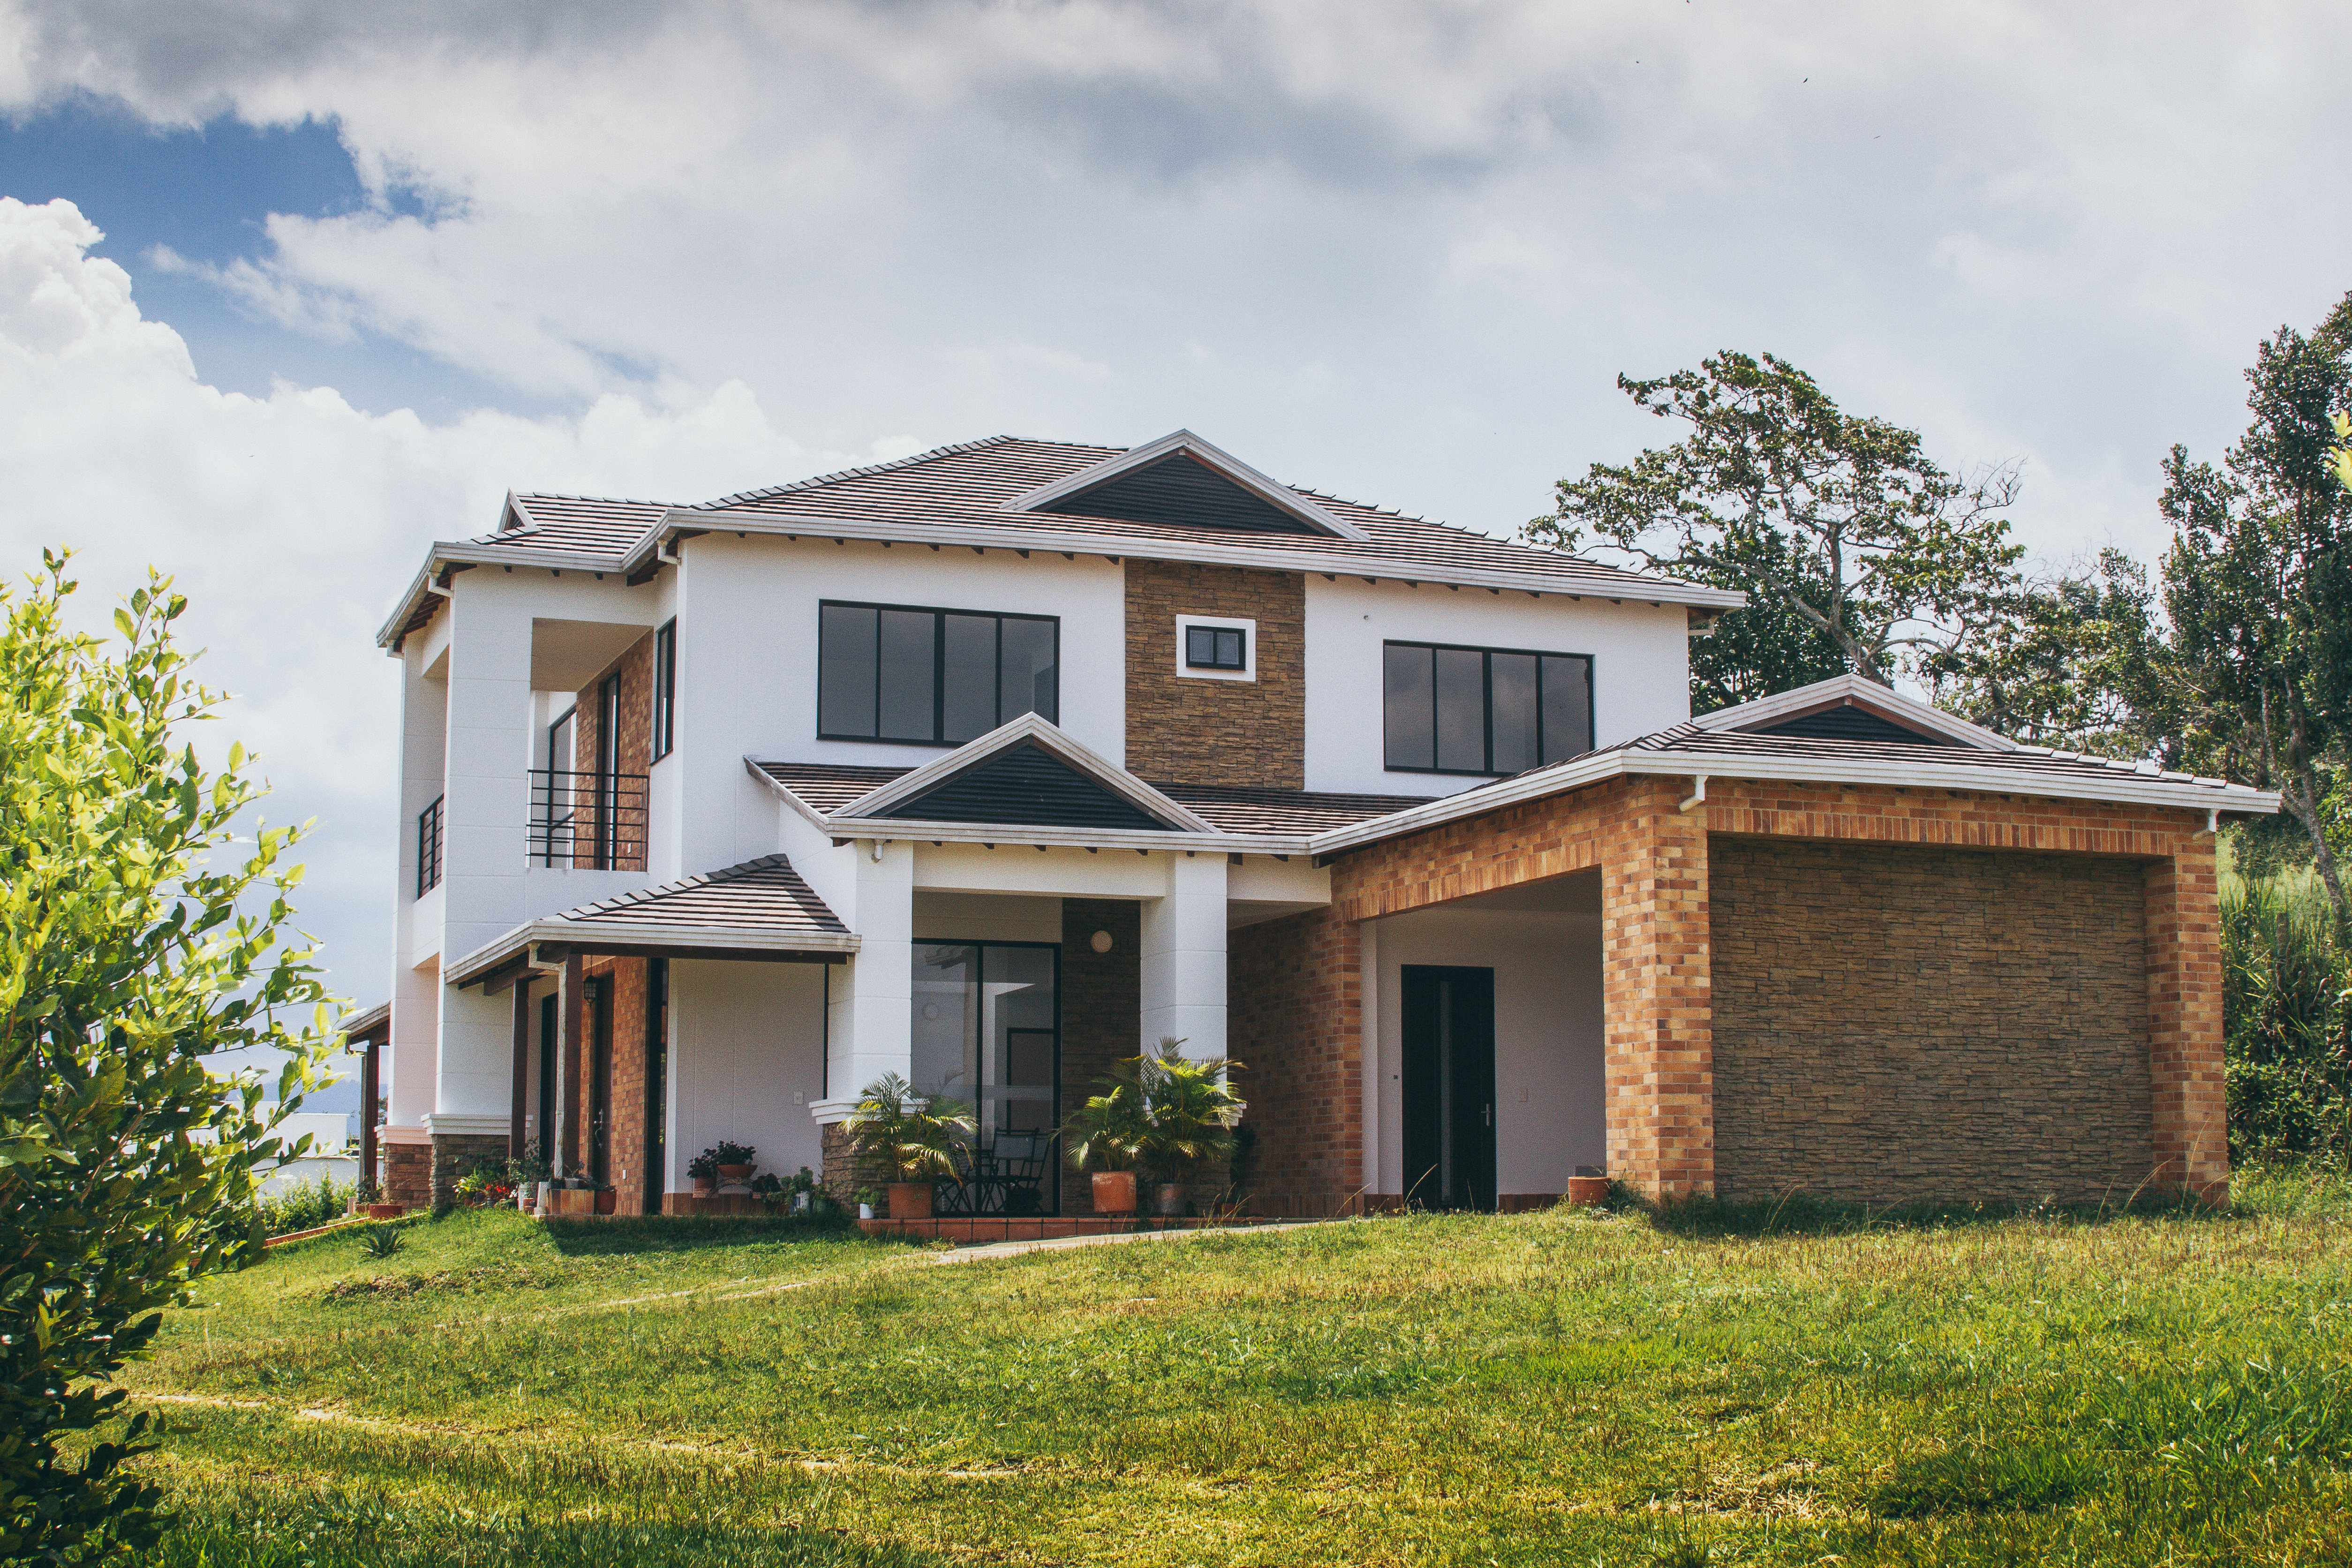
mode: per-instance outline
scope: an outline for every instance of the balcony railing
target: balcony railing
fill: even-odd
[[[421,898],[438,885],[442,876],[444,797],[437,797],[419,816],[417,823],[417,868],[416,897]]]
[[[646,774],[532,769],[530,854],[533,864],[579,869],[644,870],[646,865],[648,779]]]

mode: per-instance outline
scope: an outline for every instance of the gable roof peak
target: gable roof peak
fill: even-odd
[[[1007,512],[1085,511],[1076,500],[1088,493],[1100,490],[1130,475],[1139,475],[1172,458],[1188,458],[1202,467],[1258,504],[1278,513],[1301,531],[1365,543],[1370,537],[1362,528],[1320,505],[1311,493],[1285,485],[1184,427],[1152,441],[1111,455],[1099,461],[1002,502],[1000,510]]]
[[[1028,745],[1063,763],[1073,773],[1173,831],[1213,834],[1217,829],[1199,815],[1107,759],[1033,710],[825,814],[835,821],[897,817],[898,810],[958,778]]]
[[[2024,749],[2009,738],[1861,676],[1851,673],[1697,716],[1690,723],[1706,731],[1758,731],[1778,727],[1840,708],[1852,707],[1932,741],[1988,751],[2012,752]]]

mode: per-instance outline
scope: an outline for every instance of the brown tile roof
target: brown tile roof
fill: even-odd
[[[475,542],[587,555],[620,557],[670,509],[666,503],[572,496],[530,494],[510,497],[509,516],[520,524]]]
[[[911,768],[822,763],[761,762],[757,765],[768,775],[818,812],[833,813],[909,772]]]
[[[2080,753],[2028,747],[2009,751],[1937,743],[1837,739],[1738,730],[1711,730],[1685,722],[1601,751],[1701,753],[1821,763],[1826,766],[1859,763],[1913,766],[1982,768],[2017,775],[2017,789],[2030,794],[2041,787],[2035,781],[2073,784],[2114,784],[2132,780],[2224,790],[2231,787],[2222,781]],[[1530,771],[1537,773],[1575,764],[1580,758]]]
[[[720,929],[763,936],[846,935],[849,930],[806,884],[783,855],[772,855],[721,869],[576,908],[551,919],[592,931],[600,926]]]
[[[1427,804],[1433,797],[1295,791],[1280,789],[1153,784],[1154,787],[1223,832],[1293,836],[1315,833]],[[818,812],[833,814],[911,769],[840,764],[760,762],[761,770]]]
[[[1312,834],[1371,819],[1427,804],[1433,797],[1297,791],[1278,789],[1161,784],[1154,786],[1220,829],[1227,832],[1296,835]]]
[[[692,510],[848,523],[918,521],[929,528],[1031,529],[1086,540],[1093,549],[1150,556],[1155,545],[1273,552],[1305,552],[1391,579],[1419,564],[1438,576],[1454,571],[1508,572],[1557,579],[1559,592],[1634,598],[1663,584],[1642,574],[1292,487],[1297,493],[1366,532],[1367,541],[1205,527],[1181,527],[1071,514],[1004,511],[1002,503],[1121,454],[1117,448],[1002,437],[940,448],[898,463],[849,470],[725,498]]]

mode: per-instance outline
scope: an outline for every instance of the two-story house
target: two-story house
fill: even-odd
[[[1239,1179],[1265,1212],[1330,1212],[1370,1201],[1517,1205],[1603,1171],[1654,1194],[2062,1196],[2225,1182],[2212,833],[2223,816],[2276,809],[2259,791],[2021,746],[1866,682],[1840,680],[1690,721],[1687,640],[1741,596],[1506,542],[1281,484],[1187,432],[1128,450],[1003,437],[692,506],[517,494],[488,535],[434,545],[381,637],[404,670],[401,837],[383,1172],[392,1197],[419,1203],[474,1160],[534,1140],[617,1185],[621,1212],[691,1211],[687,1161],[722,1138],[847,1184],[843,1127],[860,1089],[887,1070],[973,1102],[988,1130],[1048,1131],[1111,1063],[1167,1037],[1241,1061],[1252,1140]],[[1083,1212],[1085,1184],[1064,1180],[1046,1201]]]

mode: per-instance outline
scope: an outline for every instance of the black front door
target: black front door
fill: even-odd
[[[611,1142],[610,1138],[614,1012],[612,978],[608,975],[591,978],[587,983],[591,1016],[591,1051],[589,1097],[589,1173],[600,1185],[611,1181]]]
[[[1408,1198],[1423,1207],[1491,1210],[1496,1207],[1494,973],[1491,968],[1409,965],[1402,966],[1404,1185]]]

